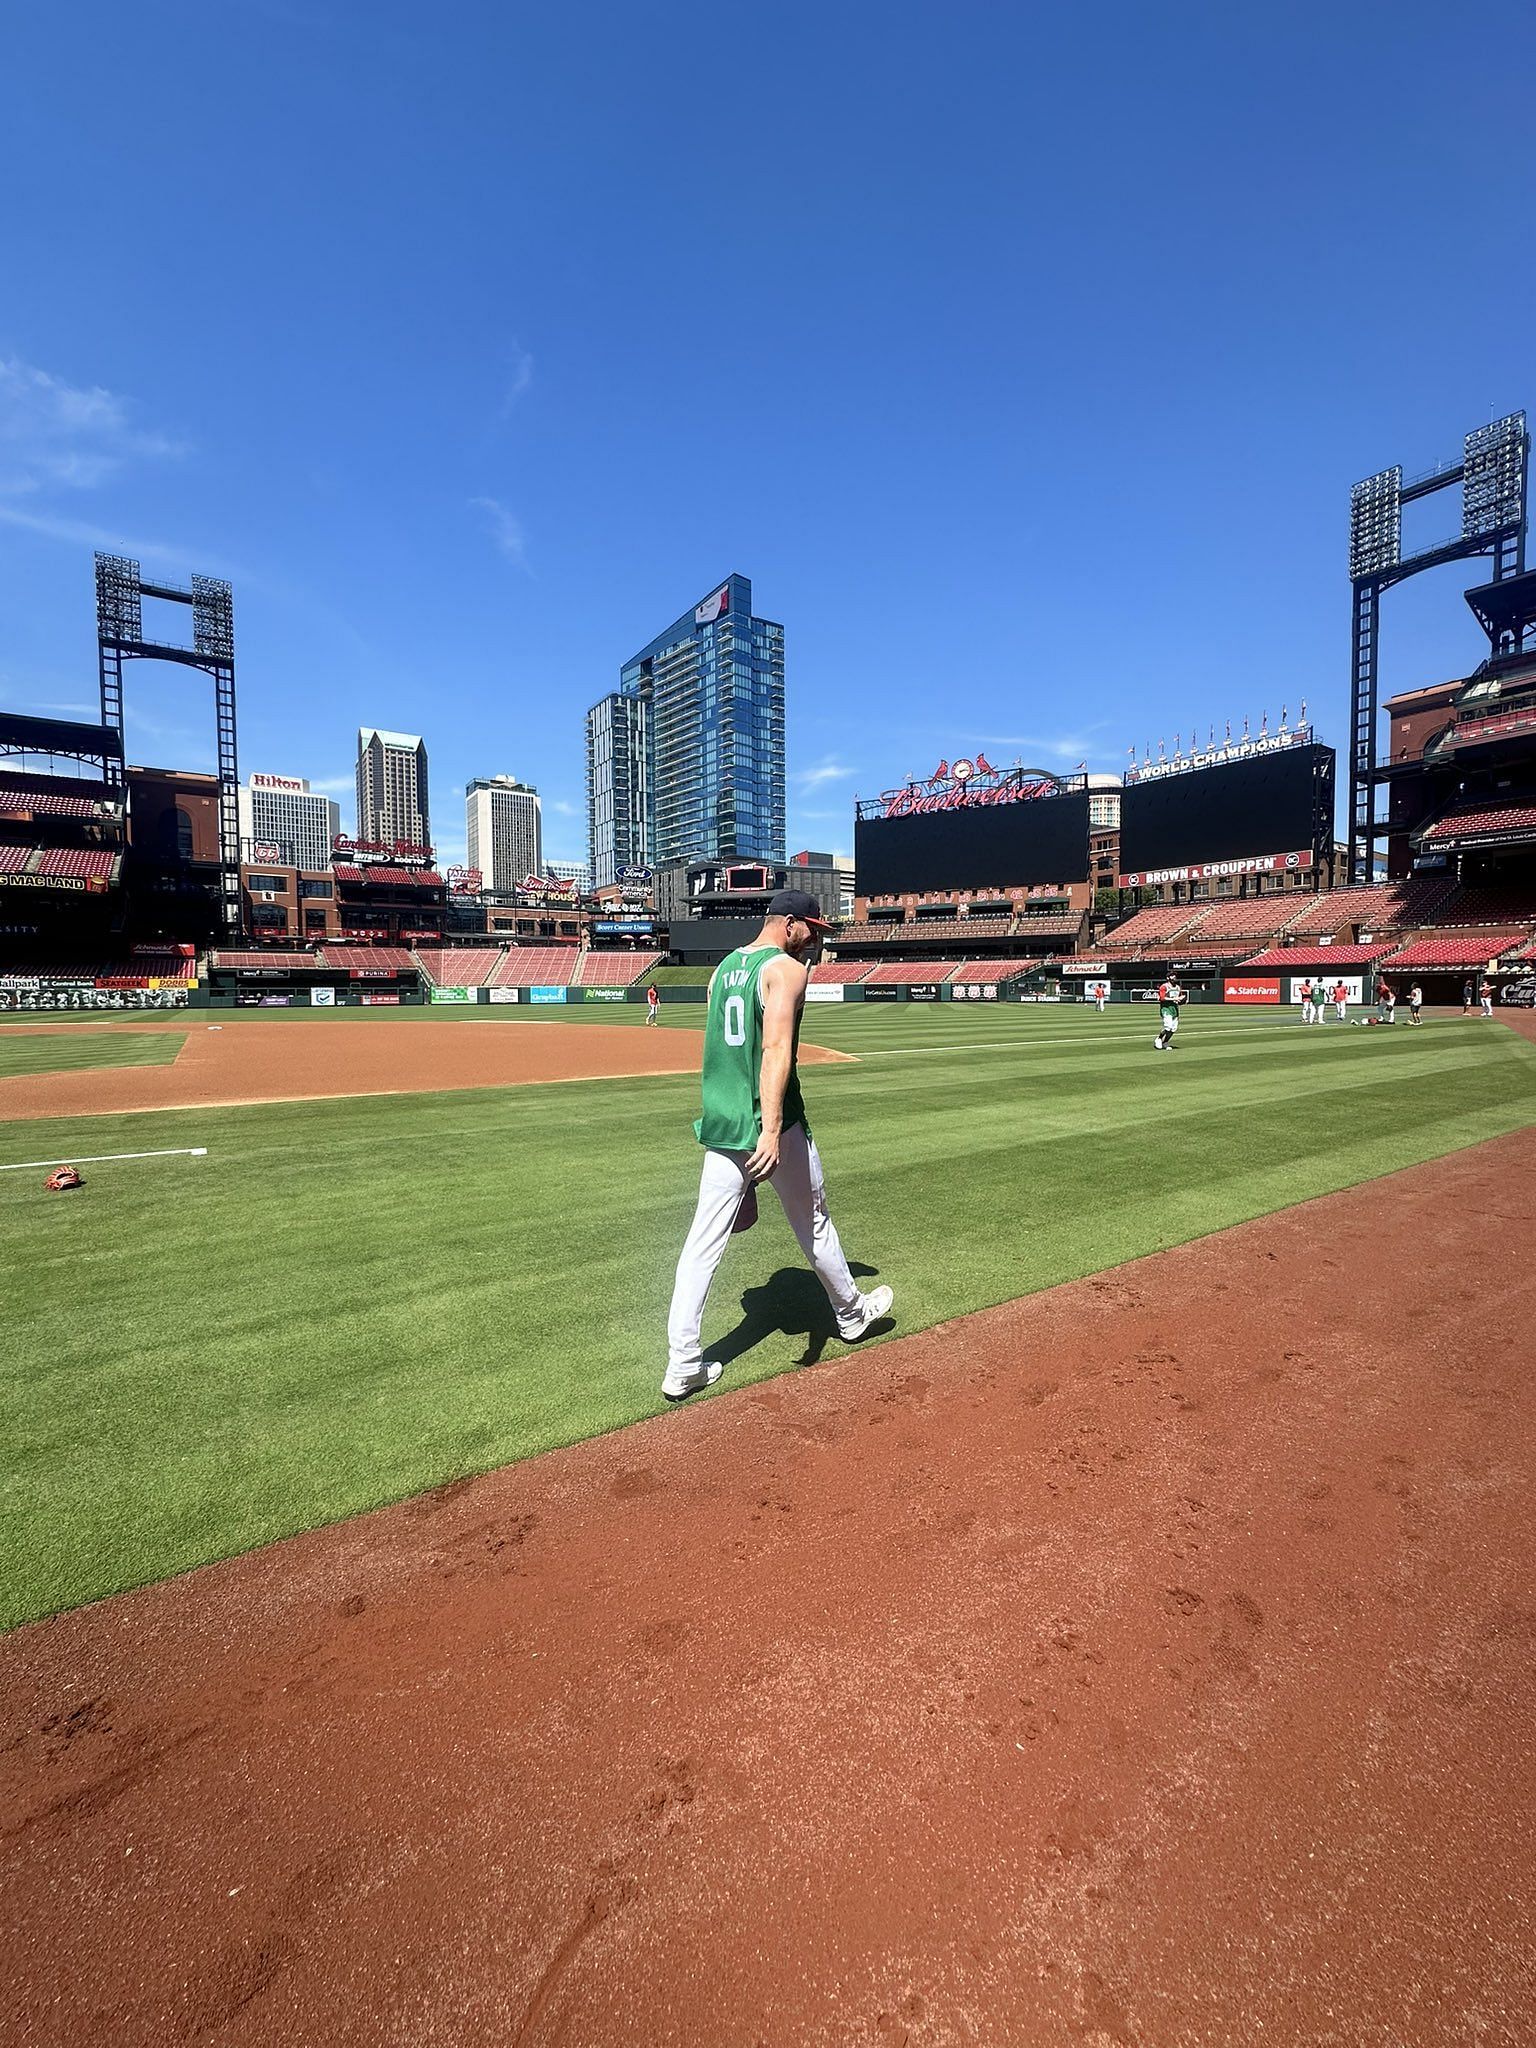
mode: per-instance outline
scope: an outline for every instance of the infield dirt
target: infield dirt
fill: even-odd
[[[37,2043],[440,2044],[469,2048],[1005,2043],[1124,2048],[1488,2048],[1531,2041],[1536,1564],[1530,1461],[1536,1390],[1521,1333],[1536,1327],[1536,1144],[1526,1132],[900,1342],[765,1384],[37,1626],[0,1642],[5,1925],[15,2040]]]
[[[209,1025],[205,1012],[113,1029],[186,1033],[186,1042],[174,1062],[164,1067],[84,1069],[0,1078],[0,1120],[399,1093],[419,1093],[549,1082],[698,1072],[702,1059],[702,1033],[590,1024],[574,1029],[563,1023],[347,1019],[261,1021],[235,1018]],[[803,1044],[799,1054],[805,1065],[839,1061],[850,1056]],[[80,1027],[55,1024],[24,1029],[67,1032]]]

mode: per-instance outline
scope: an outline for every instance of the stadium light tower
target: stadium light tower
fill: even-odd
[[[101,724],[117,735],[119,746],[114,775],[122,778],[123,664],[127,658],[148,658],[200,669],[214,681],[220,828],[221,907],[226,933],[237,932],[241,919],[237,741],[232,594],[229,582],[193,574],[188,588],[144,581],[136,560],[97,552],[95,559]],[[189,607],[193,615],[193,646],[144,639],[141,600],[146,595]]]
[[[1380,595],[1392,585],[1440,564],[1492,554],[1494,584],[1524,575],[1529,438],[1524,411],[1506,416],[1466,435],[1461,461],[1444,464],[1404,482],[1400,464],[1356,483],[1351,491],[1350,572],[1353,589],[1353,642],[1350,799],[1350,881],[1362,884],[1371,881],[1375,842],[1387,829],[1376,817]],[[1401,507],[1457,484],[1462,484],[1461,534],[1404,558],[1401,551]]]

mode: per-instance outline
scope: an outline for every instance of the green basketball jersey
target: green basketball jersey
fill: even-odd
[[[731,952],[716,971],[708,1002],[702,1076],[702,1114],[693,1127],[701,1144],[721,1150],[751,1151],[761,1138],[762,1120],[759,1088],[763,1038],[760,976],[765,965],[780,954],[776,947],[768,945]],[[784,1130],[806,1121],[793,1053],[781,1120]],[[796,1018],[794,1048],[798,1048],[799,1022]]]

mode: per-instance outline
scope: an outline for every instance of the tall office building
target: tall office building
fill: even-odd
[[[370,728],[359,728],[356,772],[357,837],[364,841],[425,846],[430,844],[427,752],[421,737]]]
[[[587,789],[590,884],[595,888],[612,884],[623,869],[651,865],[650,746],[651,699],[649,685],[632,695],[617,691],[604,698],[587,713]]]
[[[467,865],[481,872],[485,889],[496,892],[514,892],[527,877],[543,873],[541,802],[537,790],[507,775],[490,778],[477,778],[466,785]]]
[[[750,580],[734,575],[622,666],[618,689],[592,708],[587,719],[589,846],[593,887],[606,886],[623,866],[741,857],[783,863],[786,844],[783,626],[752,616]]]
[[[312,871],[323,871],[331,865],[333,841],[340,831],[340,814],[337,802],[310,790],[306,779],[252,772],[248,785],[237,790],[237,800],[242,860],[271,863]]]

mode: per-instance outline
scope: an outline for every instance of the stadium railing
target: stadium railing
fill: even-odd
[[[412,971],[416,964],[408,948],[329,941],[322,948],[323,965],[341,969],[395,972],[400,973]]]
[[[572,986],[621,987],[631,985],[661,961],[664,956],[659,952],[600,951],[592,949],[579,955],[578,965],[571,981]]]
[[[510,949],[490,978],[490,985],[496,987],[527,986],[568,986],[579,957],[576,948],[541,948],[521,947]]]
[[[1107,956],[1126,955],[1180,935],[1195,922],[1205,905],[1145,905],[1123,923],[1107,932],[1096,948]]]
[[[217,949],[209,953],[207,963],[210,968],[229,970],[274,969],[315,970],[322,964],[314,950],[279,950],[274,948],[260,951],[244,951]]]
[[[500,947],[430,948],[417,947],[414,954],[417,965],[430,985],[438,987],[477,987],[489,984],[504,955]]]
[[[1428,920],[1436,908],[1457,886],[1453,878],[1430,876],[1378,884],[1346,887],[1320,893],[1288,926],[1288,935],[1297,937],[1339,933],[1349,927],[1374,931],[1405,929]]]
[[[1380,964],[1381,971],[1389,973],[1415,970],[1482,969],[1490,961],[1518,946],[1528,933],[1521,930],[1498,932],[1482,929],[1473,929],[1459,935],[1417,940],[1384,959]]]
[[[864,986],[903,986],[942,983],[958,970],[962,963],[956,959],[941,960],[890,962],[877,964],[865,978]]]
[[[1454,892],[1428,915],[1416,921],[1431,928],[1485,924],[1527,925],[1536,921],[1536,890],[1528,886],[1457,885]]]
[[[966,960],[949,979],[951,985],[1003,983],[1038,972],[1043,962],[1034,960],[998,959],[994,960]]]
[[[1423,842],[1434,842],[1438,840],[1536,831],[1536,806],[1515,804],[1492,806],[1484,804],[1449,810],[1417,836]]]
[[[810,981],[823,985],[851,985],[857,983],[872,972],[875,963],[865,960],[847,961],[840,960],[831,962],[821,961],[811,970]]]

